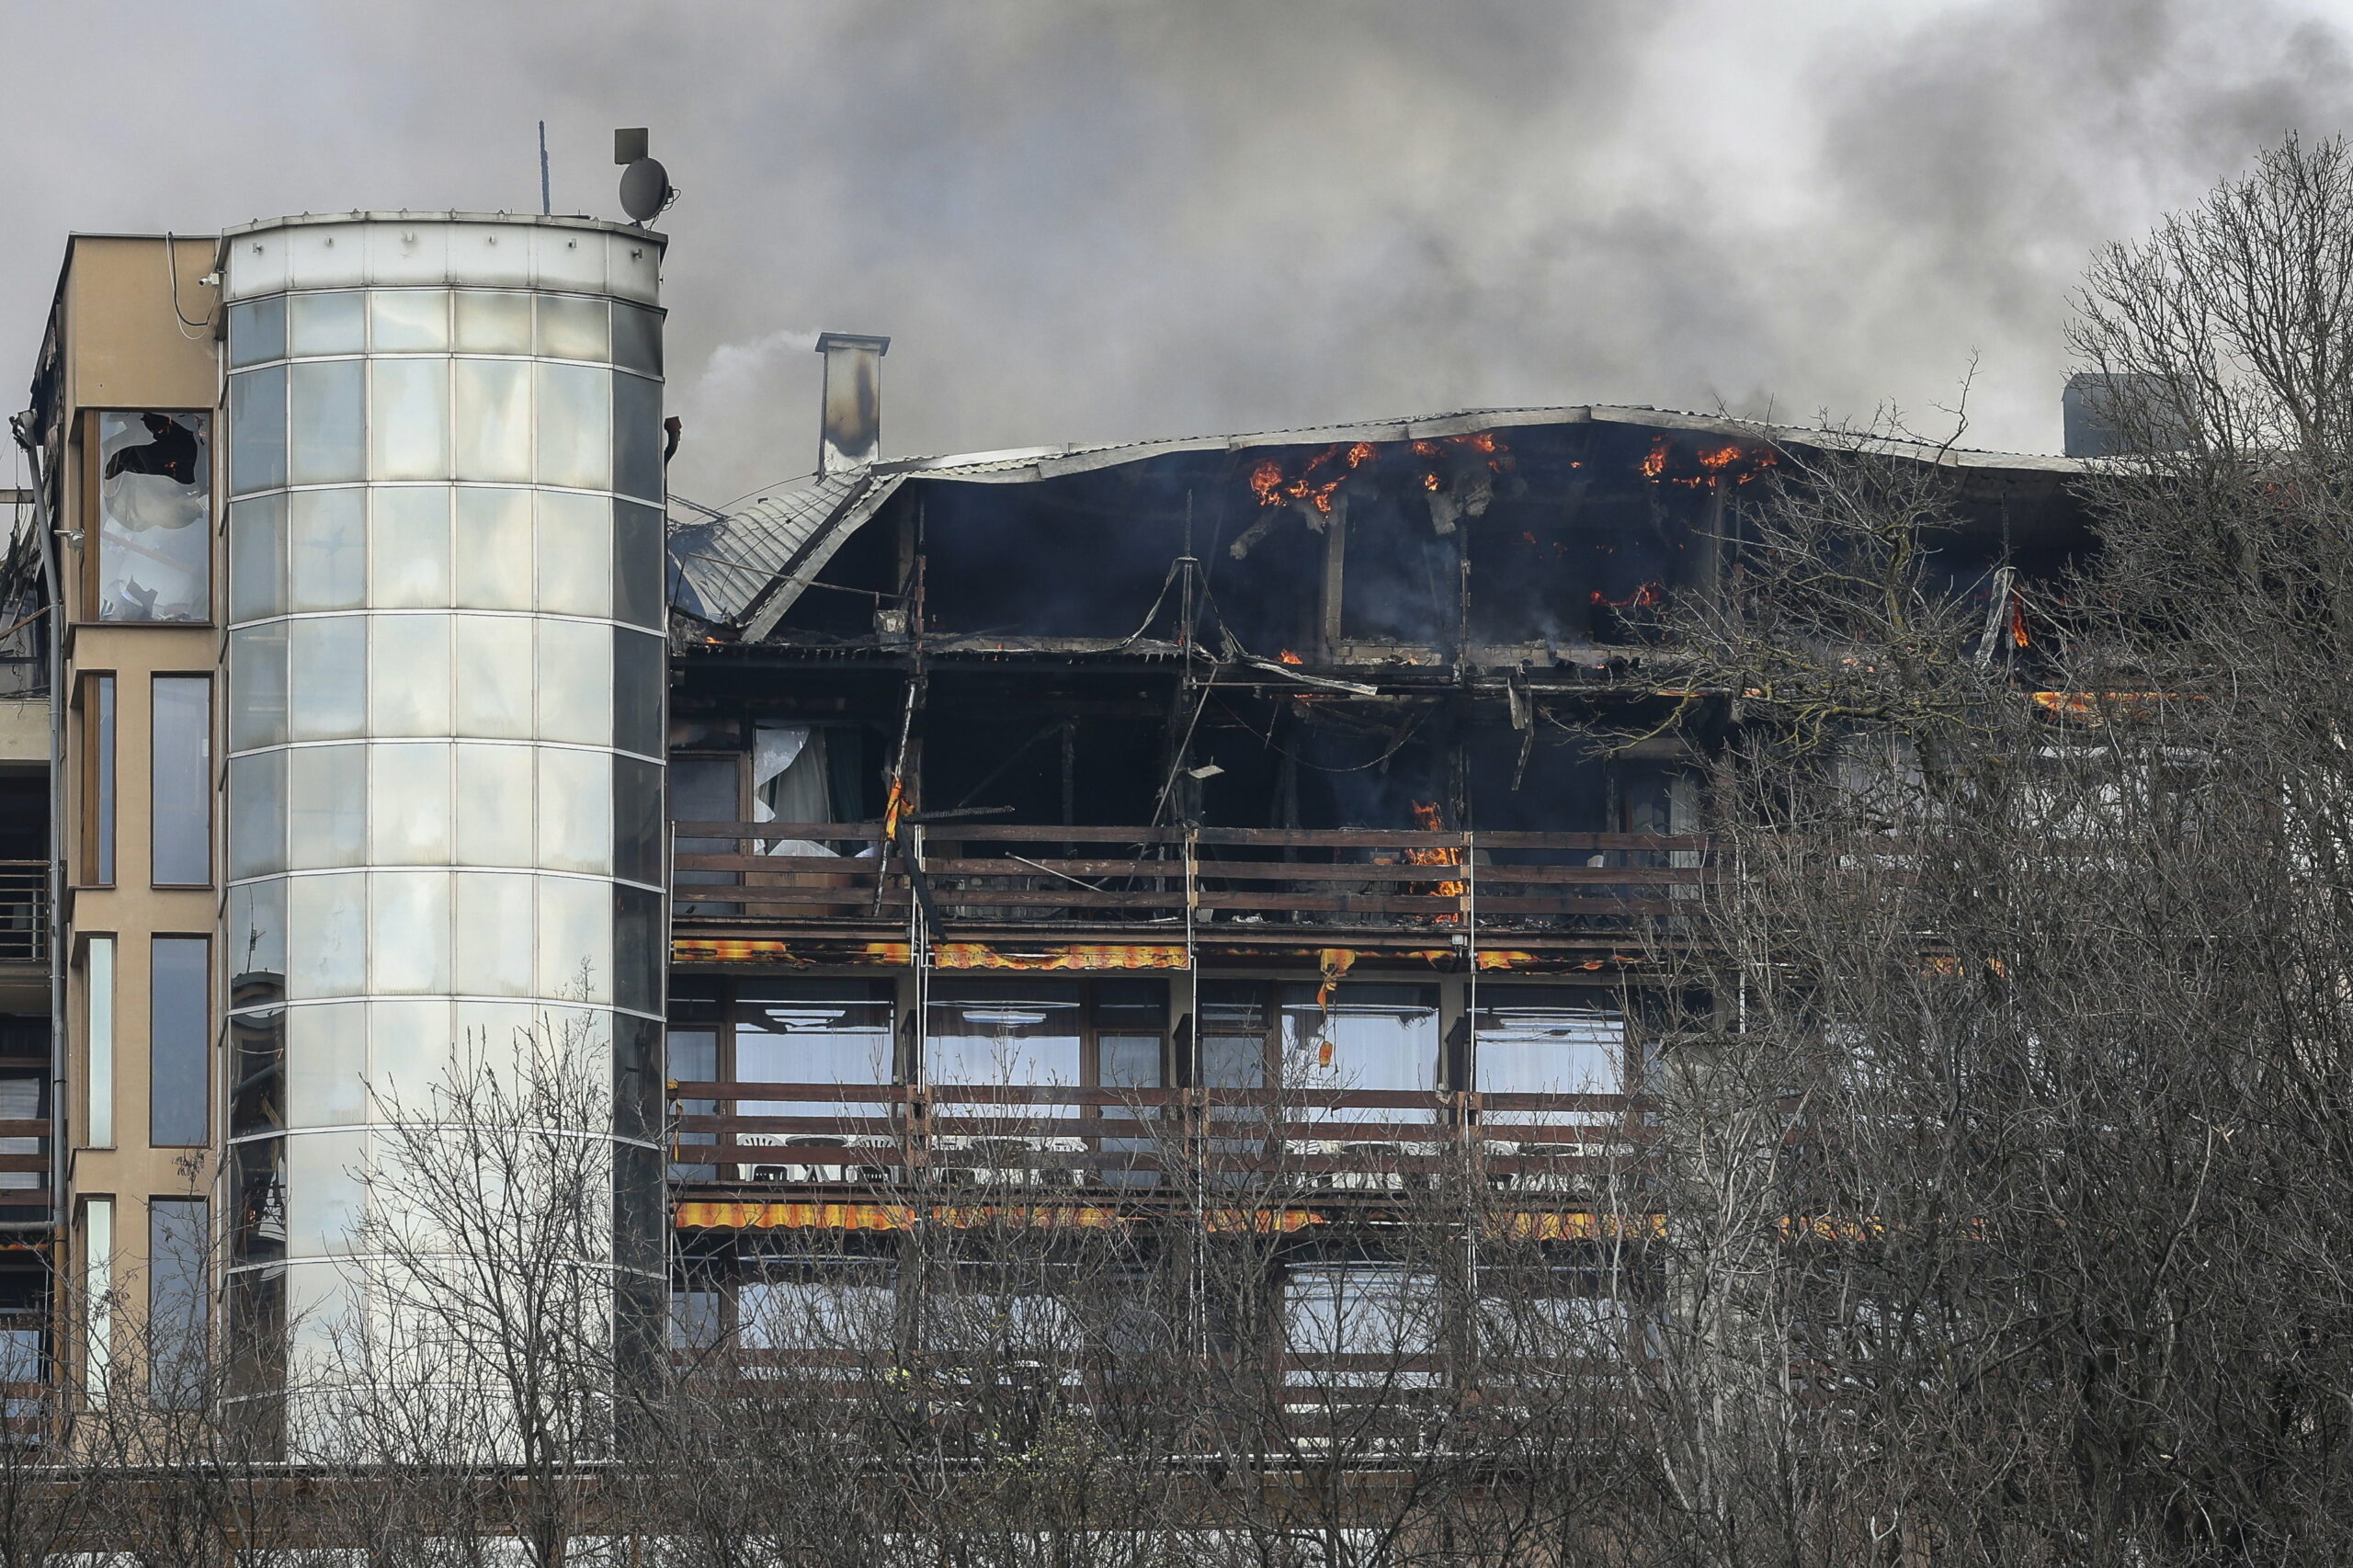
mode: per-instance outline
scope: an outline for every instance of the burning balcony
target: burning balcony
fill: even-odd
[[[1243,1218],[1376,1210],[1443,1190],[1484,1193],[1558,1229],[1642,1165],[1643,1086],[1670,960],[1688,952],[1717,878],[1702,787],[1735,693],[1690,689],[1678,671],[1674,617],[1730,590],[1742,547],[1742,499],[1781,483],[1834,438],[1643,410],[1561,408],[1203,441],[867,463],[672,529],[673,1084],[678,1224],[691,1233],[856,1232],[943,1214],[1041,1207],[1086,1224],[1201,1194]],[[2082,546],[2053,466],[1927,449],[1904,455],[1952,469],[1957,524],[1937,545],[1938,570],[2006,627],[2018,583]]]

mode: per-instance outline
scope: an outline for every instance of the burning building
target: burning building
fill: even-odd
[[[658,1362],[665,1270],[672,1350],[747,1341],[799,1269],[881,1259],[912,1229],[987,1219],[1312,1235],[1271,1287],[1296,1313],[1381,1279],[1381,1216],[1452,1172],[1509,1199],[1513,1226],[1566,1243],[1597,1234],[1591,1172],[1635,1121],[1664,1004],[1653,959],[1715,878],[1699,778],[1733,697],[1681,681],[1667,618],[1732,590],[1742,491],[1847,437],[1627,407],[1518,409],[1232,437],[893,460],[880,456],[880,338],[830,334],[818,472],[723,515],[665,493],[656,234],[586,220],[361,215],[256,224],[210,241],[97,237],[74,242],[20,436],[37,472],[6,587],[9,685],[40,694],[0,736],[11,859],[0,866],[0,1179],[13,1239],[0,1262],[15,1379],[67,1403],[142,1384],[165,1407],[196,1396],[217,1353],[247,1369],[228,1397],[264,1400],[301,1381],[303,1311],[339,1310],[363,1212],[404,1212],[401,1178],[379,1169],[399,1075],[560,1012],[612,1087],[593,1127],[610,1198],[574,1261],[609,1284],[577,1325],[612,1367]],[[1938,566],[2016,646],[2032,640],[2018,589],[2084,548],[2066,460],[1885,446],[1953,475],[1957,523]]]

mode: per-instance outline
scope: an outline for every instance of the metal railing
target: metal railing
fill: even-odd
[[[0,861],[0,964],[45,964],[49,953],[50,867],[46,861]]]

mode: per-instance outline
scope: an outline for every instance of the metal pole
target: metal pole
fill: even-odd
[[[551,199],[550,177],[550,167],[545,131],[544,119],[538,121],[540,170],[542,197],[542,215],[551,215]]]

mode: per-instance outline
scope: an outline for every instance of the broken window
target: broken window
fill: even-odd
[[[858,728],[764,722],[755,724],[752,761],[753,820],[760,823],[825,824],[858,821],[864,806],[862,778],[864,733]],[[831,855],[839,851],[816,843],[799,839],[770,841],[763,845],[763,853],[795,856]]]
[[[96,546],[87,613],[101,620],[200,622],[210,619],[210,415],[204,413],[130,412],[96,414]]]

